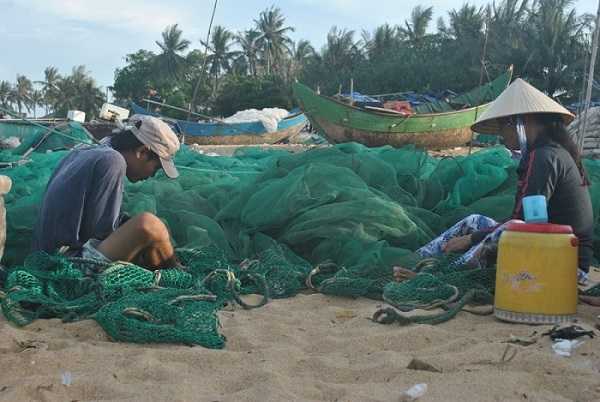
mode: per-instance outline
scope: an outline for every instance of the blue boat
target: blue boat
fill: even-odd
[[[131,107],[134,114],[139,114],[152,115],[160,118],[173,125],[176,131],[185,136],[185,142],[189,144],[212,145],[238,145],[261,144],[271,144],[280,142],[290,138],[298,134],[303,129],[307,122],[305,115],[300,110],[293,112],[287,117],[279,122],[276,132],[268,132],[261,122],[236,123],[230,124],[218,122],[214,123],[199,123],[190,121],[167,118],[148,111],[144,108],[132,102]]]

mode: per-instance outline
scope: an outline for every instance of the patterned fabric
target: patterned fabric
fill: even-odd
[[[482,215],[473,214],[460,221],[426,245],[416,251],[417,254],[424,258],[435,257],[444,254],[443,248],[453,237],[465,236],[481,230],[490,230],[490,233],[480,242],[472,247],[452,263],[456,266],[467,264],[479,266],[485,261],[485,257],[491,253],[496,252],[500,237],[508,224],[513,223],[524,223],[520,220],[512,220],[500,225],[492,219]],[[584,286],[589,282],[589,276],[585,271],[578,269],[577,277],[579,285]]]
[[[426,245],[417,250],[417,254],[425,258],[439,256],[444,254],[443,247],[453,238],[468,235],[478,231],[490,230],[490,233],[480,242],[472,246],[469,250],[456,260],[453,264],[458,266],[465,264],[480,265],[480,261],[485,261],[484,257],[490,253],[496,251],[498,242],[501,235],[509,223],[518,222],[523,222],[519,220],[511,220],[501,225],[491,218],[481,215],[473,214],[460,221]]]

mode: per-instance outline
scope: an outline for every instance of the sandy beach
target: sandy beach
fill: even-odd
[[[125,344],[110,341],[99,326],[90,320],[68,324],[55,320],[39,320],[23,329],[17,329],[0,319],[0,348],[3,369],[0,373],[0,401],[356,401],[399,401],[403,391],[418,383],[427,383],[428,391],[419,401],[600,401],[600,340],[587,338],[571,357],[559,357],[553,351],[548,336],[529,346],[509,345],[505,342],[512,336],[524,337],[550,328],[501,323],[491,316],[477,316],[463,311],[454,320],[438,326],[416,325],[408,327],[388,326],[375,323],[369,319],[381,303],[365,299],[356,300],[306,293],[293,298],[273,301],[262,308],[249,311],[238,309],[220,312],[222,330],[228,339],[225,350],[209,350],[201,347]],[[593,325],[600,309],[580,304],[578,318],[580,323]],[[429,363],[442,372],[407,369],[413,357]]]
[[[39,320],[24,328],[16,328],[0,317],[0,401],[340,401],[401,401],[403,392],[416,384],[425,383],[429,388],[420,401],[600,401],[600,339],[581,338],[585,341],[570,357],[561,357],[554,352],[549,337],[541,337],[530,346],[507,343],[513,337],[527,337],[547,331],[551,326],[532,326],[503,323],[492,317],[462,312],[454,319],[438,326],[416,325],[405,327],[377,324],[370,319],[375,311],[385,305],[375,300],[332,297],[306,291],[296,297],[273,301],[261,308],[247,311],[238,307],[225,309],[219,313],[223,333],[227,338],[226,349],[220,350],[174,345],[144,345],[113,342],[93,320],[64,324],[59,319]],[[577,322],[591,329],[597,324],[600,308],[579,304]],[[215,146],[199,148],[204,152],[230,156],[238,147]],[[434,367],[433,371],[408,368],[415,358]],[[457,148],[443,152],[444,156],[465,155],[469,148]],[[600,281],[600,271],[595,270],[592,280]],[[296,151],[306,150],[306,146],[298,145]]]

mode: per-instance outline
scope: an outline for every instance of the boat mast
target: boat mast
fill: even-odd
[[[489,18],[489,13],[488,15],[484,23],[485,23],[484,41],[483,46],[480,62],[481,64],[480,69],[480,73],[479,86],[481,87],[483,83],[483,79],[484,71],[485,70],[487,76],[487,70],[485,62],[486,55],[487,49],[488,38]],[[475,132],[471,129],[471,139],[469,145],[468,155],[472,154],[473,147],[473,143],[475,138]],[[489,82],[489,75],[488,80]]]
[[[588,112],[591,101],[592,92],[594,76],[595,65],[598,47],[598,41],[600,22],[600,0],[599,2],[592,44],[592,48],[588,78],[587,88],[582,121],[579,128],[578,139],[578,150],[582,153],[585,133],[587,126],[587,122]]]
[[[191,103],[189,105],[188,115],[187,119],[190,120],[192,110],[195,110],[197,97],[199,88],[202,81],[204,77],[207,64],[210,36],[211,31],[216,11],[218,0],[215,0],[209,25],[206,38],[204,56],[203,64],[196,83],[194,89]]]

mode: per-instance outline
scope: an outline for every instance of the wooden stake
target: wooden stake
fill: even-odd
[[[587,123],[587,117],[590,104],[591,100],[593,83],[595,66],[596,59],[597,55],[598,43],[598,38],[600,29],[600,0],[599,1],[595,28],[592,45],[592,51],[590,63],[590,67],[588,77],[588,83],[585,102],[584,107],[583,117],[583,121],[580,127],[580,130],[578,138],[578,148],[581,153],[583,146],[583,137],[584,139]]]

